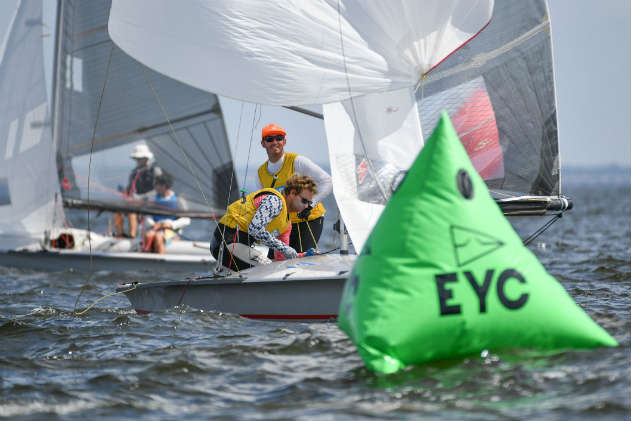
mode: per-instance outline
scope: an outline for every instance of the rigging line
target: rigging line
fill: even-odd
[[[250,130],[250,139],[248,149],[248,153],[246,161],[246,166],[244,174],[243,183],[243,189],[242,191],[245,195],[245,187],[251,154],[252,145],[254,136],[254,128],[259,124],[261,116],[261,109],[259,104],[255,104],[255,107],[253,112],[251,129]],[[235,241],[233,238],[233,246],[230,252],[230,261],[229,266],[231,266],[233,259],[234,253]],[[245,203],[240,207],[241,209],[241,216],[243,216],[246,210],[247,206]],[[238,242],[239,225],[237,224],[235,230],[235,234],[236,242]],[[225,237],[222,232],[222,240],[227,250],[228,246],[225,241]],[[241,273],[235,260],[234,262],[235,266],[237,269],[237,273]],[[250,238],[249,233],[245,232]],[[240,129],[240,122],[239,127]]]
[[[354,121],[358,123],[357,115],[351,89],[344,47],[342,28],[340,5],[340,0],[337,1],[338,16],[338,24],[340,39],[341,52],[343,60],[344,70],[348,93]],[[376,171],[372,163],[372,161],[368,156],[367,151],[360,126],[361,125],[357,124],[357,130],[359,137],[359,141],[362,147],[369,171],[375,180],[377,186],[382,196],[384,203],[388,201],[388,199],[383,186],[377,175]]]
[[[491,189],[489,189],[489,192],[498,194],[499,195],[510,197],[519,197],[518,195],[507,193]]]
[[[238,150],[240,139],[240,135],[242,120],[244,109],[245,103],[241,102],[239,117],[239,121],[237,129],[237,139],[235,147],[235,154]],[[233,171],[231,172],[230,181],[228,192],[228,195],[226,199],[227,207],[230,203],[230,199],[232,191],[233,183],[236,177],[236,173],[235,169],[234,161],[231,159]],[[245,184],[244,187],[245,189]]]
[[[88,285],[93,273],[93,264],[92,243],[90,209],[87,210],[87,231],[89,250],[89,273],[88,278],[82,287],[75,302],[73,311],[76,315],[76,311],[79,300]],[[109,55],[106,67],[104,82],[98,104],[93,131],[92,140],[96,139],[96,132],[98,125],[98,123],[101,112],[105,89],[107,84],[114,48],[113,43]],[[87,198],[88,204],[90,201],[90,183],[91,173],[94,142],[92,142],[89,156],[88,175]]]
[[[260,105],[256,103],[253,111],[252,122],[250,133],[250,139],[248,148],[248,152],[246,162],[246,167],[244,172],[243,181],[243,188],[241,191],[245,202],[245,188],[247,176],[251,154],[252,145],[254,136],[254,128],[259,124],[261,115]],[[244,202],[240,208],[241,216],[242,218],[245,214],[247,206]],[[237,234],[239,229],[238,224],[236,228]],[[231,253],[231,260],[232,258],[232,251]],[[225,244],[225,237],[224,242]],[[238,266],[237,269],[238,272]]]
[[[161,101],[157,92],[154,88],[148,75],[145,67],[142,63],[138,62],[138,63],[149,86],[159,106],[164,117],[168,124],[170,130],[177,144],[185,159],[188,169],[190,173],[193,177],[195,181],[197,188],[201,194],[204,201],[209,208],[210,204],[201,186],[197,173],[194,172],[189,159],[182,146],[181,142],[165,109]]]
[[[153,132],[166,126],[168,126],[167,122],[162,122],[160,123],[152,124],[123,132],[121,132],[114,134],[95,140],[95,144],[102,144],[111,142],[135,135],[143,135],[149,132]],[[202,124],[207,121],[212,121],[215,111],[212,109],[203,110],[194,114],[190,114],[171,119],[171,123],[174,124],[184,122],[208,115],[208,119],[191,124],[184,127],[196,126],[194,125]],[[79,154],[84,147],[88,146],[88,142],[82,142],[71,146],[72,151],[79,151]],[[168,127],[166,131],[160,131],[154,134],[147,134],[147,136],[155,137],[160,136],[168,132]]]
[[[83,310],[78,312],[77,312],[75,308],[74,314],[77,315],[82,315],[86,313],[91,309],[98,303],[103,300],[109,297],[130,292],[136,289],[138,284],[134,283],[132,288],[121,291],[114,292],[101,297],[95,301],[89,306]]]
[[[218,230],[221,237],[221,243],[219,247],[217,265],[216,267],[218,268],[223,265],[223,255],[223,250],[228,251],[228,245],[225,239],[225,231],[226,227],[224,224],[224,229],[219,229],[219,222],[216,222],[216,226],[215,230]],[[233,159],[232,162],[232,169],[230,177],[230,181],[226,201],[226,211],[230,204],[231,191],[232,193],[233,182],[236,177],[236,173]],[[238,127],[237,128],[237,139],[235,147],[235,153],[240,149],[238,149],[240,138],[240,132],[244,108],[244,104],[245,103],[241,102]],[[239,271],[238,266],[235,261],[235,266],[238,273]],[[214,230],[211,234],[211,238],[214,237]],[[232,262],[232,253],[230,257],[230,262]],[[235,228],[238,229],[238,226]]]
[[[247,177],[248,173],[248,169],[250,165],[250,159],[252,152],[252,143],[254,139],[254,128],[258,125],[261,120],[261,106],[258,104],[254,104],[254,111],[252,114],[252,126],[250,126],[250,141],[248,147],[248,156],[245,162],[245,171],[243,174],[243,188],[242,192],[243,192],[245,196],[245,184]],[[247,204],[243,202],[243,206],[241,206],[241,216],[243,217],[247,209]],[[234,254],[234,241],[233,243],[232,250],[230,253],[230,261],[232,264],[232,257]],[[236,230],[237,242],[238,240],[239,231],[239,227],[237,224]],[[239,268],[235,260],[235,266],[237,266],[237,272],[239,272]],[[249,239],[249,228],[246,232]]]
[[[558,220],[563,216],[563,212],[559,212],[561,213],[555,215],[545,224],[523,241],[523,244],[526,246],[535,239],[542,233],[549,228],[552,224]]]
[[[245,188],[247,175],[251,156],[252,143],[254,138],[254,128],[259,124],[261,116],[261,109],[260,104],[255,104],[255,108],[254,108],[252,124],[250,132],[250,138],[248,152],[242,186]]]
[[[227,191],[226,204],[226,208],[231,204],[230,200],[232,196],[232,191],[234,182],[236,179],[236,170],[234,161],[230,156],[230,164],[231,168],[229,184]],[[240,141],[240,135],[242,120],[244,109],[244,104],[245,103],[241,102],[239,117],[239,120],[237,128],[237,132],[236,136],[237,136],[235,147],[235,155],[238,150]]]
[[[204,201],[209,208],[211,207],[209,202],[204,192],[201,187],[199,179],[196,174],[193,170],[189,159],[187,155],[184,151],[182,147],[181,143],[164,107],[161,101],[157,92],[154,88],[143,64],[139,62],[138,63],[142,70],[146,80],[156,100],[159,105],[164,116],[169,126],[171,132],[178,146],[182,152],[184,156],[190,173],[194,178],[198,189],[202,196]],[[215,225],[215,229],[219,226],[219,222],[216,220],[212,220]]]
[[[421,126],[421,137],[423,137],[422,131],[423,127],[422,120],[423,105],[424,97],[424,91],[426,75],[428,73],[424,73],[421,77],[415,89],[414,93],[414,95],[420,86],[421,92],[421,93],[419,101],[419,108],[418,112],[419,122]],[[422,139],[423,144],[424,143],[424,139]]]
[[[320,255],[332,253],[333,252],[340,249],[340,247],[336,247],[327,251],[324,251],[319,253]]]
[[[169,162],[175,164],[179,168],[183,168],[186,172],[187,168],[186,163],[184,163],[172,154],[169,153],[161,144],[162,141],[157,139],[151,138],[147,138],[148,142],[154,149],[154,151],[160,151],[165,155],[171,158]],[[187,182],[183,178],[179,178],[178,182],[194,190],[195,190],[195,186]],[[203,186],[212,191],[214,189],[211,185],[204,182],[200,182]],[[203,168],[195,162],[194,162],[199,171],[203,171]],[[169,136],[169,138],[173,140],[173,136],[169,133],[163,136]],[[196,175],[190,174],[194,177]],[[184,153],[186,159],[186,153]]]
[[[215,168],[210,157],[202,147],[200,143],[189,126],[182,130],[185,130],[198,148],[205,159],[208,167],[213,169]],[[209,137],[209,139],[215,151],[216,155],[219,159],[221,158],[213,137],[210,131],[205,124],[202,124],[202,127],[204,127]],[[219,190],[219,187],[214,187],[218,183],[213,183],[211,179],[210,189],[215,191]],[[199,168],[200,166],[195,159],[195,157],[191,157],[191,158]],[[221,167],[218,164],[217,167]]]
[[[230,200],[233,184],[233,182],[236,177],[236,173],[234,163],[234,162],[231,158],[232,165],[232,169],[230,177],[230,181],[226,201],[226,211],[230,204]],[[237,128],[237,139],[235,147],[235,154],[238,150],[240,138],[240,132],[244,108],[244,104],[245,103],[241,102],[238,127]],[[221,238],[221,244],[219,248],[221,250],[225,247],[226,250],[228,250],[228,246],[225,237],[225,225],[223,230],[218,230],[220,234]],[[219,222],[216,222],[215,231],[219,226]],[[239,272],[239,268],[235,261],[235,267],[237,268],[237,272]],[[218,257],[223,258],[222,253],[218,253]],[[214,237],[214,232],[210,234]],[[223,262],[218,262],[221,266]],[[232,254],[231,257],[232,260]]]
[[[224,158],[221,152],[218,148],[213,135],[211,131],[208,126],[208,124],[212,121],[208,120],[210,121],[205,121],[201,124],[207,133],[208,137],[210,140],[216,156],[220,159],[218,160],[223,160]],[[226,140],[225,144],[227,144],[228,143],[227,138],[227,134],[226,136]],[[223,122],[223,113],[220,114]],[[225,135],[225,130],[224,133]]]
[[[198,148],[209,167],[213,168],[212,162],[210,158],[206,152],[201,146],[200,142],[191,129],[191,125],[180,130],[184,130],[189,136],[192,140],[196,147]],[[210,140],[214,147],[214,142],[211,136]],[[215,149],[216,151],[216,146]]]

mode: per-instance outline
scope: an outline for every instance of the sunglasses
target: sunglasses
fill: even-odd
[[[285,138],[285,136],[280,134],[276,135],[272,135],[264,137],[263,140],[264,141],[268,143],[270,143],[274,141],[275,140],[280,142],[284,140]]]
[[[299,195],[298,195],[300,198],[303,204],[308,205],[306,206],[310,206],[312,205],[312,201],[310,200],[308,200]]]

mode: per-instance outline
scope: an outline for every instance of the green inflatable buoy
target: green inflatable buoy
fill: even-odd
[[[588,348],[619,345],[614,339],[582,310],[525,246],[490,195],[484,182],[474,169],[447,115],[443,113],[437,127],[386,207],[364,246],[346,283],[340,305],[338,323],[356,346],[367,367],[380,373],[393,373],[408,365],[478,353],[482,351],[520,347],[545,349]]]

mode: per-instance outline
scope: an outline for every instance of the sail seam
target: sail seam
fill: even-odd
[[[440,72],[434,73],[428,76],[431,81],[436,81],[473,68],[477,68],[481,67],[491,60],[503,54],[517,46],[522,44],[550,26],[548,20],[544,20],[544,21],[527,32],[515,39],[494,50],[484,53],[478,54],[466,62],[454,67]],[[452,53],[427,72],[426,75],[447,59],[447,58],[458,50],[454,50]]]

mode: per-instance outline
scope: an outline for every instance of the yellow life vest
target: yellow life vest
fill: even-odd
[[[268,161],[266,161],[258,168],[258,175],[263,187],[269,187],[281,191],[285,188],[287,180],[294,174],[294,163],[298,154],[294,153],[285,152],[283,164],[280,170],[274,174],[270,174],[268,170]],[[318,203],[312,210],[308,218],[309,221],[316,219],[325,214],[326,210],[322,204],[323,203]],[[304,222],[304,219],[298,217],[296,212],[290,212],[290,219],[292,223]]]
[[[247,233],[250,224],[257,210],[253,200],[259,195],[265,193],[271,193],[281,198],[283,205],[281,213],[272,219],[265,229],[276,238],[288,229],[290,223],[288,217],[287,206],[283,195],[274,189],[269,188],[265,188],[246,195],[244,204],[241,198],[229,205],[226,214],[221,218],[219,222],[229,227],[234,229],[238,227],[239,231]]]

